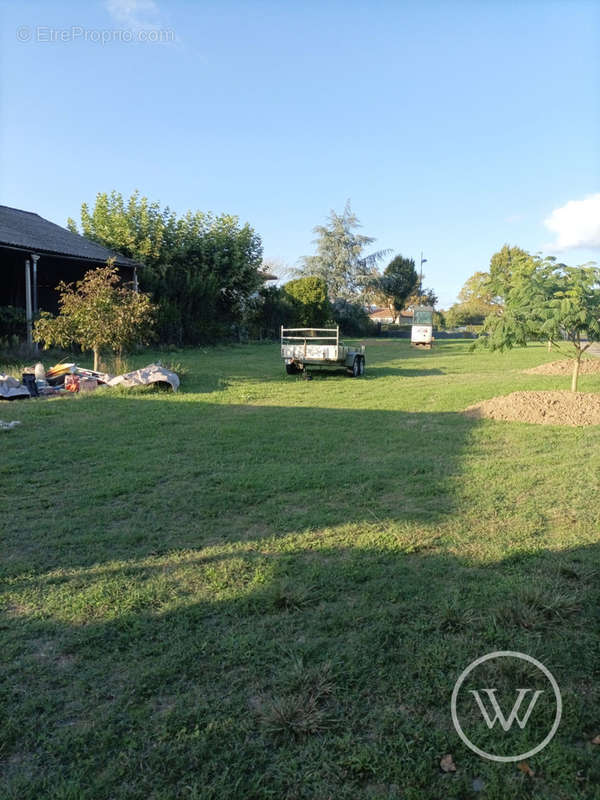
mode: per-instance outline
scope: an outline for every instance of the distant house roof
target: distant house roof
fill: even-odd
[[[29,252],[73,258],[98,263],[105,263],[108,258],[114,258],[116,266],[133,267],[139,266],[138,262],[106,248],[84,237],[45,219],[35,213],[0,205],[0,246],[8,247]]]
[[[384,309],[379,309],[369,313],[369,316],[372,320],[391,319],[394,317],[391,311]]]
[[[258,274],[261,280],[266,283],[266,282],[278,280],[278,276],[272,274],[263,270],[258,269]]]
[[[377,309],[369,314],[370,318],[375,321],[389,318],[392,319],[395,315],[388,309]],[[413,312],[409,310],[401,310],[398,316],[401,318],[408,319],[412,319],[413,315]]]

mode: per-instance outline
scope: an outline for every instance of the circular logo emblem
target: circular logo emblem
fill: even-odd
[[[562,712],[562,700],[559,687],[554,677],[544,664],[529,655],[515,651],[495,651],[479,658],[470,663],[456,681],[451,697],[451,712],[453,724],[462,741],[474,752],[484,758],[499,762],[513,762],[525,760],[539,752],[551,741],[560,723]],[[523,746],[528,725],[538,741],[536,745],[516,754],[506,754],[504,750]],[[500,753],[490,752],[490,742],[495,744]],[[541,741],[539,731],[543,731]]]

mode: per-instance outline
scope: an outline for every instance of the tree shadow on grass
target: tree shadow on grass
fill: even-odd
[[[47,594],[46,615],[36,615],[11,607],[3,623],[9,692],[4,707],[3,796],[25,800],[36,797],[119,798],[176,797],[247,798],[471,797],[474,777],[484,780],[487,797],[591,798],[600,773],[589,740],[597,731],[598,674],[597,645],[597,576],[600,569],[600,545],[517,556],[486,565],[455,556],[438,545],[413,553],[401,541],[338,547],[299,544],[295,550],[243,548],[177,564],[163,563],[108,573],[87,571],[69,576],[59,587],[40,587]],[[450,721],[450,693],[459,674],[476,657],[498,649],[522,651],[539,659],[556,675],[567,711],[554,742],[531,763],[538,776],[531,782],[515,768],[480,760],[459,741]],[[437,766],[444,753],[452,753],[459,769],[454,776],[443,775]],[[533,718],[533,737],[544,723]]]
[[[41,798],[258,798],[470,798],[473,778],[483,778],[488,800],[522,797],[553,799],[592,797],[600,777],[589,740],[597,734],[598,678],[597,637],[600,545],[532,556],[518,554],[492,564],[457,556],[440,537],[440,526],[461,508],[464,458],[478,422],[456,414],[200,403],[185,397],[125,396],[46,404],[28,418],[4,454],[0,486],[11,527],[4,548],[3,654],[5,662],[1,796],[23,800]],[[449,699],[455,679],[474,658],[497,649],[519,650],[542,660],[558,678],[567,712],[555,741],[533,765],[536,782],[505,766],[484,762],[461,745],[450,723]],[[437,766],[445,753],[453,753],[459,772],[445,778]]]
[[[438,368],[428,368],[418,369],[402,367],[403,366],[393,367],[377,366],[373,367],[367,364],[364,377],[355,380],[361,381],[391,376],[408,377],[442,375],[446,372]],[[312,379],[323,380],[336,380],[343,376],[347,378],[351,377],[345,368],[336,369],[328,368],[317,368],[312,369],[307,367],[306,372]],[[303,374],[296,376],[295,380],[306,380],[305,376]],[[293,381],[295,378],[288,378],[288,381]]]
[[[422,368],[424,369],[401,367],[403,366],[393,367],[377,366],[368,368],[368,375],[377,378],[390,376],[407,377],[425,377],[437,375],[445,375],[447,371],[439,368]]]

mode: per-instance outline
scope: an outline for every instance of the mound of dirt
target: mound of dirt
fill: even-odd
[[[522,371],[528,374],[547,375],[571,375],[573,371],[573,361],[569,359],[562,359],[557,361],[542,364],[534,368],[532,368]],[[584,359],[580,365],[580,375],[593,374],[600,374],[600,359]]]
[[[539,424],[583,426],[600,424],[600,394],[563,391],[518,391],[505,396],[499,396],[467,408],[464,413],[471,418],[510,421],[518,421]]]

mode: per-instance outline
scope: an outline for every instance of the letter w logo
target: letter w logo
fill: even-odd
[[[501,709],[495,696],[496,689],[483,689],[482,691],[486,693],[491,703],[495,716],[491,718],[481,698],[478,690],[470,690],[475,697],[480,710],[489,729],[493,728],[497,719],[505,732],[511,728],[515,720],[521,729],[525,727],[536,703],[543,690],[536,690],[530,700],[529,705],[522,719],[519,719],[518,714],[521,705],[526,693],[533,690],[520,688],[518,691],[518,695],[508,718],[505,717]]]

